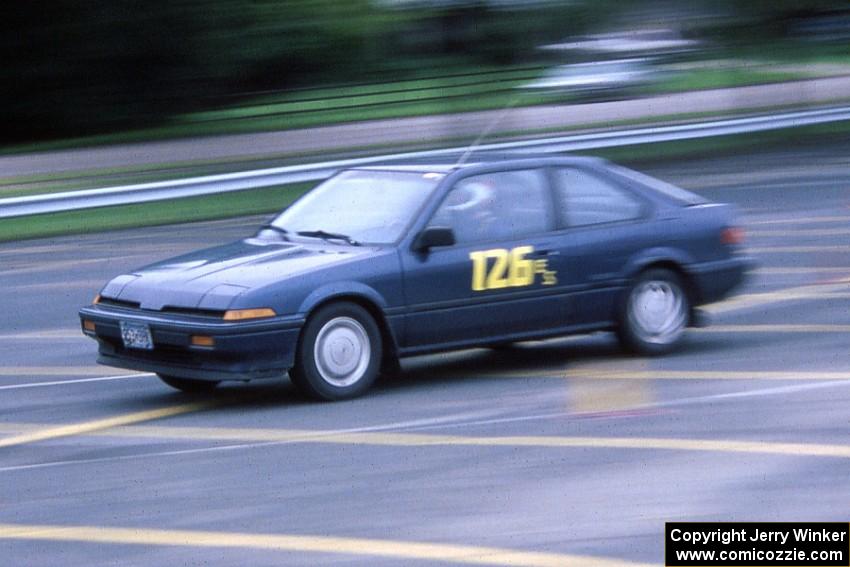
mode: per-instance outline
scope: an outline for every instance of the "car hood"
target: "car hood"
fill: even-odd
[[[247,239],[239,242],[203,250],[166,260],[114,278],[100,291],[103,297],[137,305],[144,309],[182,308],[212,310],[226,310],[234,299],[246,291],[317,269],[374,253],[375,248],[345,246],[330,244],[269,243],[258,239]]]

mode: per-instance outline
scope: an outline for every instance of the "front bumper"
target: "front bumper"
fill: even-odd
[[[79,310],[83,333],[97,340],[99,348],[98,362],[105,365],[157,373],[183,378],[210,380],[247,380],[281,376],[293,366],[299,333],[305,319],[297,315],[249,321],[228,322],[212,317],[165,313],[94,305]],[[121,336],[120,321],[143,323],[150,328],[153,344],[153,350],[125,348]],[[191,337],[197,335],[212,337],[214,344],[210,346],[196,346],[191,344]],[[94,323],[94,331],[86,330],[84,321]]]

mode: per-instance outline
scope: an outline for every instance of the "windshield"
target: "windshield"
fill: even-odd
[[[442,176],[429,173],[413,172],[350,170],[338,174],[318,186],[287,209],[271,223],[273,227],[284,230],[290,235],[301,233],[305,236],[316,236],[317,232],[343,235],[349,241],[379,244],[389,244],[397,241],[437,184]]]

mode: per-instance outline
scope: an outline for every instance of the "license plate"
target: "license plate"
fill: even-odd
[[[126,348],[149,350],[153,350],[153,343],[150,329],[147,324],[120,321],[120,327],[123,343]]]

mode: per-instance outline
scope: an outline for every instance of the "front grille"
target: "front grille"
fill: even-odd
[[[183,314],[192,316],[209,317],[220,319],[222,319],[224,315],[224,311],[220,310],[174,307],[172,306],[164,306],[161,311],[167,313]]]
[[[196,317],[222,319],[224,315],[224,310],[218,310],[165,306],[160,310],[141,309],[140,302],[131,301],[102,297],[97,305],[112,307],[129,310],[134,310],[152,313],[162,313],[179,314]]]
[[[103,305],[117,307],[127,309],[140,309],[140,303],[138,302],[129,301],[110,298],[102,297],[101,298],[98,303],[98,305]]]

